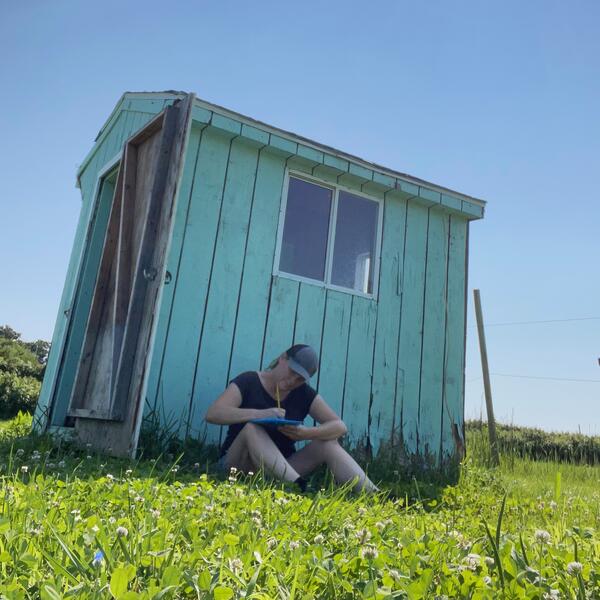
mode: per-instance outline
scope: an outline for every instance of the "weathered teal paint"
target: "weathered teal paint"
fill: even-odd
[[[222,430],[203,421],[205,410],[237,373],[263,367],[293,343],[309,343],[320,351],[322,367],[312,383],[349,427],[348,442],[374,450],[401,449],[440,462],[456,454],[453,427],[462,434],[467,245],[469,221],[483,216],[483,202],[364,161],[202,101],[196,102],[166,263],[167,278],[161,296],[147,376],[145,411],[177,425],[180,435],[199,436],[218,443]],[[383,216],[378,295],[372,299],[274,275],[275,248],[287,168],[297,170],[330,185],[342,185],[381,201]],[[64,425],[94,283],[110,202],[109,187],[99,185],[100,171],[119,153],[126,139],[177,98],[177,93],[125,94],[110,116],[78,173],[82,205],[37,415],[39,428]],[[46,419],[52,405],[52,419]]]

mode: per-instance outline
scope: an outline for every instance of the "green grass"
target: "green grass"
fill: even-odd
[[[76,450],[68,444],[55,445],[47,438],[14,438],[26,430],[27,419],[0,426],[0,598],[221,598],[319,598],[429,598],[600,598],[600,467],[526,461],[516,456],[504,456],[500,470],[485,468],[485,441],[468,439],[471,450],[456,486],[435,486],[414,480],[383,482],[382,488],[394,490],[397,499],[352,495],[345,489],[326,488],[300,496],[258,476],[218,479],[182,458],[131,463]]]

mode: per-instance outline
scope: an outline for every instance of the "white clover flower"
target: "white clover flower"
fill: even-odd
[[[94,525],[91,527],[91,531],[95,533],[97,533],[99,531],[99,527],[96,525]]]
[[[551,501],[549,504],[550,509],[553,511],[557,509],[558,505],[555,501]]]
[[[126,470],[125,473],[126,476],[130,476],[133,472],[133,470],[129,468],[129,469]]]
[[[29,469],[27,465],[23,465],[20,470],[22,471],[20,472],[27,473]]]
[[[463,550],[467,550],[471,548],[472,544],[468,539],[464,538],[460,540],[458,540],[456,545],[458,549]]]
[[[252,522],[253,522],[255,526],[260,527],[262,526],[262,520],[258,517],[252,517]]]
[[[360,553],[361,558],[368,560],[373,560],[378,557],[378,551],[375,546],[368,544],[361,548]]]
[[[253,471],[248,471],[247,475],[251,477],[255,474],[254,473]]]
[[[111,473],[107,473],[106,475],[106,479],[111,482],[113,482],[115,478],[114,477]]]
[[[372,536],[370,531],[368,529],[364,528],[359,530],[355,533],[356,538],[358,539],[361,544],[365,544],[366,543],[370,540]]]
[[[171,470],[172,473],[177,473],[179,469],[180,468],[176,465],[172,467]]]
[[[111,525],[115,523],[116,522],[116,518],[112,516],[110,517],[109,518],[109,522]]]
[[[92,458],[92,456],[90,455],[86,455],[86,460],[91,460]]]
[[[488,576],[484,576],[483,578],[483,582],[488,586],[492,584],[492,578]]]
[[[384,522],[379,521],[375,523],[375,527],[381,532],[385,529],[386,525]]]
[[[127,528],[123,526],[119,526],[116,530],[117,536],[122,537],[127,537],[128,535],[128,530]]]
[[[235,475],[237,472],[238,471],[236,467],[232,466],[229,471],[231,473],[229,474]]]
[[[466,564],[467,568],[471,570],[476,570],[480,566],[481,558],[480,554],[473,553],[469,553],[463,560]]]
[[[551,542],[551,536],[549,532],[545,530],[543,530],[539,529],[535,531],[534,536],[535,541],[541,544],[550,544]]]
[[[278,541],[277,539],[272,537],[267,540],[266,545],[268,550],[272,550],[274,547],[278,545]]]
[[[583,566],[581,562],[575,561],[573,561],[567,564],[567,573],[570,575],[575,576],[581,573],[583,568]]]
[[[157,519],[160,515],[161,514],[159,509],[152,509],[150,512],[153,518]]]
[[[25,451],[21,448],[20,448],[18,449],[17,449],[15,454],[16,454],[17,457],[21,457],[23,456]]]
[[[300,543],[297,541],[293,541],[293,540],[289,542],[288,546],[290,551],[293,551],[299,548],[300,547]]]
[[[361,507],[358,508],[358,511],[357,511],[360,516],[364,516],[367,512],[367,510],[366,508],[361,506]]]
[[[195,470],[199,470],[200,469],[200,465],[197,461],[193,466]]]
[[[239,498],[243,497],[245,494],[243,489],[239,487],[235,487],[234,490],[235,496]]]
[[[242,561],[238,558],[228,559],[228,565],[230,570],[236,574],[242,571],[244,566]]]
[[[321,534],[317,534],[314,538],[313,542],[318,545],[324,544],[323,543],[325,539],[323,535]]]
[[[487,567],[492,568],[493,568],[495,564],[495,560],[492,557],[486,556],[484,560],[485,563]]]

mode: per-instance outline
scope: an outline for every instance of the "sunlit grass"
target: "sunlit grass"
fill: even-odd
[[[0,457],[0,597],[13,598],[220,598],[379,598],[600,598],[600,468],[526,461],[514,456],[504,456],[500,470],[485,469],[485,447],[474,440],[457,486],[420,485],[418,480],[405,482],[406,496],[355,496],[345,489],[327,487],[301,496],[256,474],[249,478],[235,473],[221,479],[204,473],[205,468],[179,456],[131,462],[108,459],[89,450],[77,451],[68,444],[56,445],[47,438],[13,439],[26,429],[26,418],[0,426],[3,453]],[[392,477],[382,488],[402,489]]]

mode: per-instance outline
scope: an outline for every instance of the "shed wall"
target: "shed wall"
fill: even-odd
[[[147,393],[147,406],[184,434],[206,437],[209,442],[219,442],[222,428],[204,423],[205,410],[238,372],[262,368],[292,343],[308,343],[320,350],[322,361],[314,386],[348,424],[350,443],[369,444],[375,451],[383,444],[404,444],[409,452],[439,456],[453,453],[451,422],[462,431],[463,391],[466,219],[434,207],[428,208],[396,195],[370,190],[371,195],[385,199],[379,294],[378,301],[272,275],[277,229],[286,165],[313,173],[312,167],[274,149],[211,127],[193,128],[167,269],[173,276],[163,295]],[[362,187],[348,179],[344,185]]]
[[[362,172],[369,170],[197,107],[184,168],[167,265],[171,278],[163,290],[146,396],[146,414],[153,409],[182,434],[202,435],[212,442],[220,441],[221,428],[203,423],[205,410],[237,373],[262,367],[295,342],[309,343],[321,351],[321,367],[313,384],[348,425],[351,444],[368,444],[373,450],[403,444],[408,452],[443,457],[454,454],[452,423],[462,432],[466,266],[468,218],[451,208],[453,198],[428,201],[426,189],[418,188],[411,194],[389,189],[387,176]],[[373,300],[272,275],[277,228],[286,166],[326,181],[334,181],[384,200],[384,218],[378,299]],[[127,99],[102,133],[81,176],[82,207],[37,414],[41,418],[56,390],[51,424],[63,425],[89,307],[100,246],[93,238],[93,224],[102,221],[101,207],[93,213],[98,175],[105,164],[119,152],[125,140],[172,100]]]

